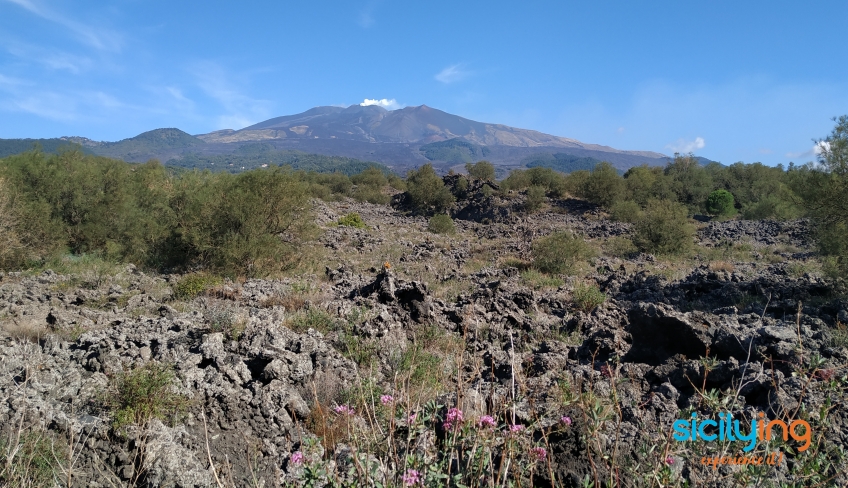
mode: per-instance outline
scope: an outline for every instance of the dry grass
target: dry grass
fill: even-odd
[[[733,272],[735,268],[733,264],[727,261],[720,260],[718,261],[713,261],[709,263],[709,269],[716,272],[718,271],[729,272]]]
[[[46,323],[40,323],[33,320],[18,321],[18,320],[7,318],[0,321],[0,326],[10,337],[19,340],[38,344],[40,340],[52,332],[48,328]]]

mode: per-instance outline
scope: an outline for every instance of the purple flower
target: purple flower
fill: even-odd
[[[304,455],[302,452],[298,451],[291,455],[291,463],[294,465],[300,465],[303,463],[304,459]]]
[[[536,447],[531,449],[531,453],[536,460],[539,461],[543,461],[545,460],[547,456],[547,452],[545,448],[543,447]]]
[[[670,455],[668,455],[665,461],[667,463],[665,464],[672,465],[674,462],[674,460],[672,456]]]
[[[463,412],[457,408],[453,407],[448,410],[446,419],[443,425],[446,430],[449,430],[455,426],[458,426],[463,420]]]
[[[380,400],[382,405],[387,406],[391,404],[394,400],[393,396],[389,395],[381,395]]]
[[[354,410],[353,408],[346,405],[340,405],[336,407],[335,406],[334,411],[335,413],[341,415],[354,415]]]
[[[481,428],[486,427],[495,427],[496,423],[493,417],[488,415],[485,415],[481,417],[479,421],[479,425]]]
[[[409,424],[413,424],[417,418],[417,413],[410,413],[408,416],[407,421]]]
[[[517,424],[511,424],[513,425],[509,425],[509,431],[512,433],[523,431],[525,427],[523,425]]]
[[[421,479],[420,473],[417,470],[409,469],[402,477],[403,484],[406,486],[413,486],[421,483]]]
[[[572,419],[568,416],[562,416],[560,420],[562,423],[568,426],[570,426],[572,423]]]

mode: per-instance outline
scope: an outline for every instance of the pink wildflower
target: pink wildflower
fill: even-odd
[[[334,411],[335,413],[341,415],[354,415],[354,409],[346,405],[340,405],[336,407],[335,406]]]
[[[417,413],[410,413],[408,416],[407,421],[409,424],[413,424],[417,418]]]
[[[393,396],[389,395],[381,395],[380,400],[382,405],[387,406],[391,404],[394,400]]]
[[[547,452],[545,448],[543,447],[536,447],[531,449],[531,453],[535,458],[535,459],[539,461],[543,461],[545,460],[547,456]]]
[[[674,460],[672,456],[670,455],[668,455],[665,461],[667,463],[665,464],[672,465],[674,462]]]
[[[421,483],[421,479],[420,473],[417,470],[409,469],[402,477],[403,484],[406,486],[413,486]]]
[[[453,407],[448,410],[446,419],[443,425],[446,430],[449,430],[455,426],[458,426],[463,420],[463,412],[457,408]]]
[[[303,463],[304,459],[304,455],[302,452],[298,451],[291,455],[291,463],[294,465],[300,465]]]
[[[524,426],[519,424],[512,424],[514,425],[509,425],[509,430],[512,434],[513,433],[519,432],[524,430]]]
[[[493,417],[488,415],[485,415],[481,417],[479,421],[479,425],[481,428],[486,427],[495,427],[496,423]]]
[[[560,419],[562,423],[568,426],[570,426],[572,423],[572,419],[568,416],[564,416]]]

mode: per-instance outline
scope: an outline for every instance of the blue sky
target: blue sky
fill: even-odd
[[[237,129],[275,116],[293,114],[321,105],[352,105],[367,99],[394,101],[392,107],[423,104],[478,121],[500,123],[623,149],[692,152],[727,164],[738,161],[773,164],[813,160],[813,138],[825,137],[833,126],[832,117],[848,113],[847,2],[722,1],[704,2],[629,2],[369,1],[238,2],[0,0],[0,138],[78,136],[117,141],[157,127],[177,127],[194,135],[224,128]]]

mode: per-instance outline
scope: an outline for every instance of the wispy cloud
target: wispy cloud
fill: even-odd
[[[269,118],[271,101],[252,98],[244,94],[230,81],[229,76],[220,65],[210,62],[202,62],[194,65],[190,70],[195,77],[198,85],[205,94],[219,103],[226,113],[217,116],[217,129],[239,129]]]
[[[817,158],[823,153],[830,149],[830,143],[826,141],[820,141],[815,144],[809,149],[805,151],[793,152],[788,152],[784,155],[788,158],[793,159],[800,159],[798,160]]]
[[[359,13],[357,17],[357,24],[361,27],[367,29],[373,26],[376,22],[373,12],[376,6],[376,1],[370,1]]]
[[[688,141],[682,138],[679,139],[674,143],[669,144],[664,147],[671,150],[676,153],[684,153],[682,154],[691,153],[705,147],[705,140],[701,137],[696,137],[694,140]]]
[[[373,105],[380,106],[389,110],[394,110],[398,109],[403,106],[397,102],[396,99],[369,99],[365,98],[363,102],[358,105],[363,106],[371,106]]]
[[[87,70],[93,65],[93,61],[89,58],[72,54],[65,52],[56,50],[52,50],[18,42],[9,42],[7,46],[7,51],[14,56],[26,61],[34,61],[51,70],[65,70],[74,74],[78,74],[83,71]]]
[[[69,30],[82,42],[101,51],[119,52],[122,44],[122,40],[121,36],[114,32],[78,22],[58,12],[32,0],[0,0],[13,3],[44,19],[62,26]]]
[[[470,76],[472,72],[466,69],[465,63],[458,63],[447,67],[435,75],[435,79],[441,83],[448,84],[460,81]]]

